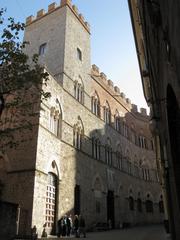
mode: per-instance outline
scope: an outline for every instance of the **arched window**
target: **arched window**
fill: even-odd
[[[95,92],[95,93],[91,98],[91,107],[92,111],[96,116],[100,117],[100,102],[98,94]]]
[[[118,144],[116,152],[116,157],[117,167],[118,169],[122,169],[122,150],[120,144]]]
[[[160,213],[164,213],[164,207],[163,198],[161,194],[159,204],[159,211]]]
[[[147,199],[145,203],[146,211],[148,213],[153,213],[153,202],[150,198],[150,196],[151,195],[147,194]]]
[[[75,81],[74,84],[74,96],[77,100],[78,101],[83,104],[84,102],[84,89],[82,79],[79,75],[79,77],[78,81]]]
[[[111,112],[110,107],[108,102],[106,100],[106,103],[104,107],[103,106],[104,112],[104,119],[105,123],[110,124],[111,122]]]
[[[137,177],[139,177],[139,170],[137,157],[135,154],[134,159],[134,175]]]
[[[119,133],[120,131],[120,118],[119,113],[116,109],[116,112],[114,116],[114,120],[115,128]]]
[[[48,181],[46,191],[46,206],[45,219],[47,231],[48,233],[52,233],[53,229],[55,226],[55,217],[56,205],[56,201],[57,183],[57,176],[54,174],[50,172],[48,174]]]
[[[105,160],[108,165],[112,165],[112,150],[111,143],[110,139],[107,139],[107,144],[105,146]]]
[[[74,125],[73,132],[73,146],[78,149],[80,150],[82,147],[82,143],[83,133],[84,135],[82,123],[81,121],[78,121],[77,124]]]
[[[95,207],[96,213],[98,216],[101,212],[101,201],[102,195],[101,197],[102,187],[101,182],[99,178],[100,177],[97,177],[94,183],[94,187],[95,201]]]
[[[55,135],[58,137],[60,137],[60,130],[62,117],[62,113],[60,107],[58,103],[58,99],[56,102],[57,103],[56,107],[51,107],[50,114],[50,131]]]
[[[131,195],[129,198],[129,210],[134,211],[134,199]]]
[[[93,137],[92,140],[92,155],[95,159],[100,160],[101,152],[101,144],[100,140]]]
[[[127,150],[126,153],[127,167],[127,172],[130,174],[132,174],[132,166],[130,158],[129,150]]]

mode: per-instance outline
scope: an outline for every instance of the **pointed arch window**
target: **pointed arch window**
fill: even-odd
[[[104,107],[103,106],[104,112],[104,119],[105,123],[110,124],[111,122],[111,112],[110,107],[108,102],[106,100],[106,103]]]
[[[74,84],[74,96],[76,99],[78,101],[83,104],[84,102],[84,89],[82,79],[79,75],[79,77],[78,81],[75,81]]]
[[[122,150],[120,146],[121,145],[118,145],[116,153],[116,163],[117,161],[116,165],[117,163],[117,168],[122,170]]]
[[[74,137],[73,135],[74,140],[73,144],[75,148],[79,149],[80,150],[82,146],[82,131],[79,129],[74,129]]]
[[[91,109],[94,114],[99,117],[100,117],[100,102],[99,97],[96,92],[91,98]]]
[[[105,146],[105,160],[108,165],[112,166],[112,154],[113,154],[110,140],[108,138],[107,143]]]
[[[159,204],[159,211],[160,213],[164,213],[164,207],[163,198],[161,194]]]
[[[132,166],[130,156],[129,151],[128,149],[126,153],[127,165],[127,172],[130,174],[132,174]]]
[[[99,139],[93,138],[92,139],[92,155],[95,159],[100,160],[101,152],[101,143]]]
[[[139,169],[138,164],[137,157],[135,154],[134,159],[134,175],[137,177],[139,177]]]
[[[114,120],[115,128],[119,133],[120,131],[120,117],[118,112],[116,109],[116,114],[114,116]]]
[[[61,108],[60,110],[59,106],[55,106],[57,107],[51,107],[50,114],[50,131],[55,135],[58,137],[60,137],[60,133],[61,123],[62,117]]]
[[[73,146],[78,149],[80,149],[78,150],[82,149],[82,141],[84,133],[83,132],[83,127],[81,122],[79,121],[78,120],[77,124],[74,125],[73,132]]]
[[[134,211],[134,199],[131,195],[129,198],[129,210]]]
[[[145,203],[146,212],[149,213],[153,213],[153,202],[150,198],[150,194],[147,194],[147,199]]]

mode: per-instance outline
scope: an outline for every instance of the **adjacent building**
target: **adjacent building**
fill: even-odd
[[[157,158],[160,177],[164,190],[164,199],[166,199],[167,208],[166,215],[166,224],[169,220],[170,226],[170,231],[173,239],[180,239],[180,163],[178,159],[180,155],[179,148],[179,139],[180,130],[179,126],[180,116],[179,104],[180,94],[180,70],[179,66],[180,62],[180,19],[179,15],[180,9],[180,2],[177,0],[173,1],[163,0],[146,1],[138,0],[129,0],[129,4],[137,51],[140,67],[144,92],[147,102],[151,109],[151,128],[154,136],[157,152]]]

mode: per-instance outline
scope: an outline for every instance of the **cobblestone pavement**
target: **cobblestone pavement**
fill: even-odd
[[[87,235],[87,239],[90,240],[170,240],[170,236],[169,235],[165,233],[164,227],[161,225],[150,225],[152,226],[147,226],[130,228],[121,230],[115,230],[103,232],[92,233],[88,233]]]
[[[165,233],[165,229],[164,229],[163,225],[149,225],[151,226],[146,226],[136,227],[119,230],[115,230],[100,232],[88,232],[87,235],[86,239],[88,240],[171,240],[170,235]],[[73,240],[77,239],[73,237],[65,237],[63,238],[57,238],[47,239],[50,240]],[[86,238],[78,238],[80,240],[80,239],[84,239]],[[45,239],[43,238],[42,238],[43,240]]]

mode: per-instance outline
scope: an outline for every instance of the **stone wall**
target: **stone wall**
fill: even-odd
[[[11,239],[16,235],[17,231],[17,222],[18,206],[17,204],[7,203],[9,202],[4,202],[0,201],[0,213],[1,211],[0,218],[0,230],[1,228],[0,234],[0,238],[3,239]]]

